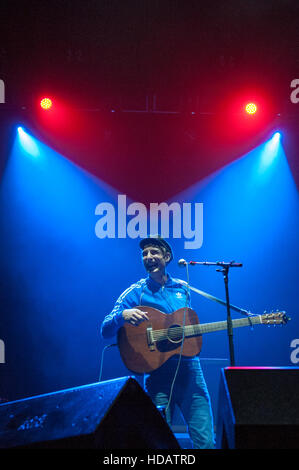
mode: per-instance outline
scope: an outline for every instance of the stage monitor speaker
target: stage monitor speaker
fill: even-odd
[[[106,449],[179,449],[180,447],[174,435],[161,414],[149,397],[135,379],[131,377],[124,377],[118,379],[87,385],[7,403],[0,405],[0,448],[56,448]]]
[[[291,367],[274,368],[260,367],[255,368],[229,367],[221,370],[218,409],[218,418],[216,430],[216,448],[245,449],[299,449],[299,368]]]

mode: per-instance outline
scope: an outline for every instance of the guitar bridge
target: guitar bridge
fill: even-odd
[[[153,331],[152,326],[151,326],[147,328],[146,332],[147,336],[147,340],[148,346],[150,350],[150,351],[154,351],[156,349],[155,342],[153,338]]]

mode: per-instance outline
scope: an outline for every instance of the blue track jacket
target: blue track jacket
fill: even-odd
[[[143,305],[155,308],[165,313],[171,313],[186,306],[191,307],[190,297],[186,282],[172,277],[168,273],[168,280],[163,286],[155,281],[149,276],[133,284],[120,295],[111,313],[106,316],[101,327],[101,333],[104,338],[109,338],[117,334],[118,329],[125,323],[122,314],[123,310],[132,308]]]

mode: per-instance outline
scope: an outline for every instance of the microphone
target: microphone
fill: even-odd
[[[214,262],[209,262],[205,261],[201,262],[195,261],[191,261],[187,262],[186,260],[182,259],[181,258],[178,262],[178,265],[182,267],[183,266],[190,265],[194,265],[213,266],[219,266],[223,268],[236,267],[243,267],[243,264],[241,263],[235,263],[234,261],[228,262],[218,262],[220,261]]]
[[[181,258],[178,262],[178,265],[181,267],[186,266],[188,264],[186,260],[182,259]]]

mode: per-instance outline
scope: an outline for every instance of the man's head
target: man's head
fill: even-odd
[[[173,258],[173,253],[171,247],[162,237],[158,236],[150,236],[140,241],[140,247],[142,251],[142,257],[144,266],[146,270],[150,273],[164,272],[167,265]]]

